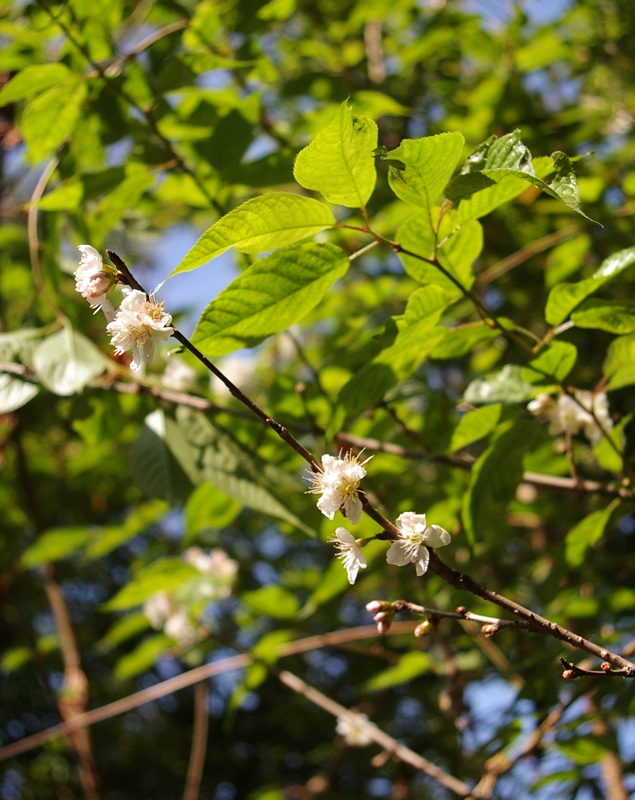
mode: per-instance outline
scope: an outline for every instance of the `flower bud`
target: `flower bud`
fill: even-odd
[[[376,614],[376,613],[384,610],[384,603],[379,600],[373,600],[366,604],[366,609],[369,613]]]
[[[562,674],[562,678],[565,680],[570,680],[575,679],[576,676],[574,671],[571,669],[565,669]]]
[[[416,627],[414,631],[414,636],[417,638],[424,638],[431,633],[433,626],[430,620],[425,620]]]

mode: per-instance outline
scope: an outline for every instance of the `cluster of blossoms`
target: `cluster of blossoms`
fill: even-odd
[[[534,416],[549,421],[549,434],[555,436],[565,433],[576,436],[581,431],[594,447],[602,441],[603,431],[611,430],[613,424],[609,413],[607,395],[603,392],[595,394],[588,391],[576,390],[573,396],[564,393],[556,400],[546,394],[540,394],[528,404],[527,408]]]
[[[191,642],[197,635],[200,615],[207,603],[224,599],[230,595],[238,567],[237,562],[227,556],[223,550],[216,548],[208,554],[196,546],[185,551],[182,558],[201,574],[173,591],[159,591],[146,600],[143,610],[151,625],[156,630],[162,630],[181,645]]]
[[[316,506],[328,519],[333,519],[337,510],[341,510],[352,525],[361,519],[363,505],[360,499],[360,483],[367,473],[364,465],[368,463],[370,457],[360,463],[358,456],[348,453],[344,456],[322,455],[322,470],[310,476],[311,486],[309,493],[322,494]],[[399,536],[391,544],[385,557],[389,564],[399,566],[414,564],[417,576],[422,576],[427,570],[430,556],[428,547],[443,547],[451,542],[450,534],[438,525],[427,526],[426,515],[413,512],[404,512],[397,519],[395,525]],[[354,584],[360,569],[366,569],[367,563],[361,549],[365,540],[357,540],[345,527],[337,527],[333,538],[329,540],[335,545],[337,556],[343,563],[350,584]]]
[[[115,269],[103,264],[102,257],[96,249],[89,245],[80,245],[81,259],[75,274],[76,290],[86,298],[95,310],[102,309],[108,322],[107,329],[116,353],[121,354],[132,350],[133,358],[130,366],[132,370],[141,370],[144,357],[149,360],[153,357],[155,342],[168,339],[175,330],[171,325],[172,317],[163,310],[163,305],[150,298],[142,291],[128,287],[123,288],[124,298],[116,311],[107,295],[117,282],[117,273]]]

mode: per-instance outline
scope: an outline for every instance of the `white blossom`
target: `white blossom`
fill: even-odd
[[[117,274],[116,269],[103,264],[102,256],[96,249],[89,245],[80,245],[78,248],[81,253],[79,264],[74,274],[76,285],[76,289],[89,303],[91,307],[95,309],[95,313],[101,308],[105,315],[108,322],[112,321],[115,315],[115,309],[107,296],[109,291],[117,282]]]
[[[175,391],[184,392],[190,391],[196,388],[196,381],[197,377],[196,372],[192,367],[180,358],[173,356],[168,361],[160,382],[165,386]]]
[[[310,474],[312,485],[308,492],[322,495],[317,504],[318,509],[329,519],[333,519],[337,510],[343,507],[345,516],[353,524],[357,524],[361,518],[362,510],[362,504],[358,495],[360,482],[366,476],[367,472],[363,465],[367,463],[372,456],[359,464],[359,457],[348,452],[343,458],[339,456],[335,457],[327,454],[322,456],[322,469],[316,474]]]
[[[450,534],[444,529],[436,525],[427,526],[426,515],[412,512],[403,512],[396,521],[396,526],[399,531],[399,539],[392,542],[386,557],[388,563],[397,566],[403,566],[415,562],[417,575],[421,576],[426,572],[429,562],[429,552],[427,546],[435,548],[444,546],[450,543],[451,539]]]
[[[190,621],[187,609],[179,603],[173,595],[163,590],[153,595],[145,602],[143,610],[151,625],[156,630],[163,630],[166,634],[180,643],[184,642],[194,637],[195,631]]]
[[[373,742],[368,729],[367,724],[369,720],[367,715],[359,712],[349,712],[346,714],[342,714],[337,718],[336,731],[345,741],[349,746],[358,747],[365,747]]]
[[[214,548],[208,555],[200,547],[190,547],[183,555],[183,559],[197,569],[205,579],[198,579],[192,593],[196,596],[205,598],[209,600],[220,600],[229,596],[238,570],[238,563],[232,559],[220,548]]]
[[[327,541],[334,544],[337,551],[336,556],[342,561],[347,573],[349,583],[352,585],[355,581],[360,568],[364,569],[368,566],[365,558],[353,535],[343,527],[338,527],[335,532],[335,536]]]
[[[528,404],[528,410],[537,417],[547,419],[549,423],[548,434],[555,436],[565,433],[576,436],[581,431],[594,447],[599,444],[603,436],[603,432],[611,429],[613,425],[608,409],[608,400],[605,392],[594,394],[590,391],[576,390],[573,396],[569,394],[562,394],[556,401],[544,394],[539,395]]]
[[[123,288],[124,297],[114,318],[107,326],[116,354],[122,354],[129,350],[134,354],[130,369],[137,370],[141,369],[143,356],[150,361],[154,353],[155,342],[168,339],[174,330],[171,324],[172,317],[163,310],[163,304],[147,297],[144,292],[128,287]]]

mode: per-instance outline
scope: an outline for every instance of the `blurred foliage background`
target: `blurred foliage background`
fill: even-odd
[[[486,217],[475,288],[488,307],[542,337],[545,299],[553,285],[589,277],[610,254],[633,245],[634,196],[635,12],[629,0],[466,2],[458,0],[244,0],[108,2],[27,0],[2,4],[2,213],[0,259],[1,450],[0,536],[1,747],[56,723],[66,714],[100,706],[196,666],[254,648],[275,663],[278,643],[369,624],[368,600],[405,598],[424,605],[492,614],[492,608],[430,576],[385,569],[380,543],[367,547],[369,567],[352,590],[327,541],[333,528],[304,493],[303,461],[239,408],[192,360],[195,403],[171,401],[160,358],[141,388],[130,381],[124,358],[114,359],[102,323],[73,291],[78,243],[117,251],[148,288],[174,267],[200,232],[247,198],[272,190],[294,190],[293,159],[349,99],[355,112],[377,120],[383,146],[449,130],[465,135],[466,155],[487,137],[518,130],[535,157],[561,150],[575,157],[583,208],[599,227],[533,188]],[[523,358],[497,335],[425,362],[378,405],[328,431],[341,387],[375,354],[377,336],[417,287],[392,253],[376,249],[354,262],[347,276],[299,327],[223,364],[236,383],[319,454],[360,438],[392,443],[416,455],[376,452],[365,485],[391,513],[423,510],[455,536],[443,557],[487,586],[617,651],[629,641],[634,606],[632,502],[612,505],[602,539],[566,548],[567,533],[592,513],[608,508],[605,496],[525,485],[504,503],[488,505],[477,543],[470,547],[461,529],[461,508],[471,474],[452,463],[451,440],[466,407],[460,401],[472,380]],[[490,758],[502,752],[513,759],[485,797],[625,798],[635,789],[631,683],[615,680],[564,683],[560,677],[561,643],[510,629],[487,641],[474,629],[445,620],[422,642],[405,633],[316,648],[279,661],[326,694],[363,712],[395,738],[470,785],[477,785]],[[425,774],[389,758],[372,761],[375,750],[346,747],[331,716],[281,686],[273,673],[255,667],[212,679],[204,702],[210,727],[199,797],[206,800],[342,797],[444,798],[454,795]],[[183,796],[193,736],[194,692],[188,689],[100,723],[91,729],[93,768],[82,744],[59,737],[3,764],[0,793],[6,800],[174,798]],[[233,595],[204,609],[197,645],[186,647],[150,627],[141,605],[151,594],[192,578],[169,569],[190,546],[221,548],[240,564]],[[184,327],[248,259],[237,255],[166,284],[160,295]],[[568,381],[587,390],[598,385],[613,332],[575,327],[563,336],[582,354]],[[510,456],[532,472],[568,476],[568,460],[542,428],[532,422],[528,453]],[[391,237],[404,215],[381,171],[368,211],[376,229]],[[613,457],[578,445],[578,469],[583,478],[607,483],[621,472]],[[77,346],[69,330],[87,336],[103,353],[78,358],[76,385],[58,371]],[[626,421],[626,456],[632,459],[628,422],[635,407],[629,383],[609,394],[614,419]],[[560,707],[564,714],[527,757],[514,761],[513,753],[547,715]],[[34,348],[58,333],[49,368],[33,373]],[[633,279],[603,289],[605,301],[628,306]],[[330,238],[351,253],[367,242],[358,232],[338,229]],[[527,422],[524,405],[503,406],[501,421]],[[498,420],[461,453],[478,458]],[[468,303],[458,303],[449,321],[457,325],[476,318]],[[377,527],[365,519],[358,535],[371,535]]]

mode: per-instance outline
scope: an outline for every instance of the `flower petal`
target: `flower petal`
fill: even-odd
[[[435,525],[431,525],[426,530],[424,536],[425,544],[434,548],[448,545],[451,541],[451,536],[446,530],[439,526]]]
[[[416,563],[416,572],[417,576],[421,577],[427,571],[429,562],[430,556],[428,549],[424,546],[420,546]]]
[[[394,541],[391,545],[386,554],[386,560],[388,564],[399,566],[404,566],[412,562],[409,556],[406,548],[403,547],[404,543],[400,541]]]

